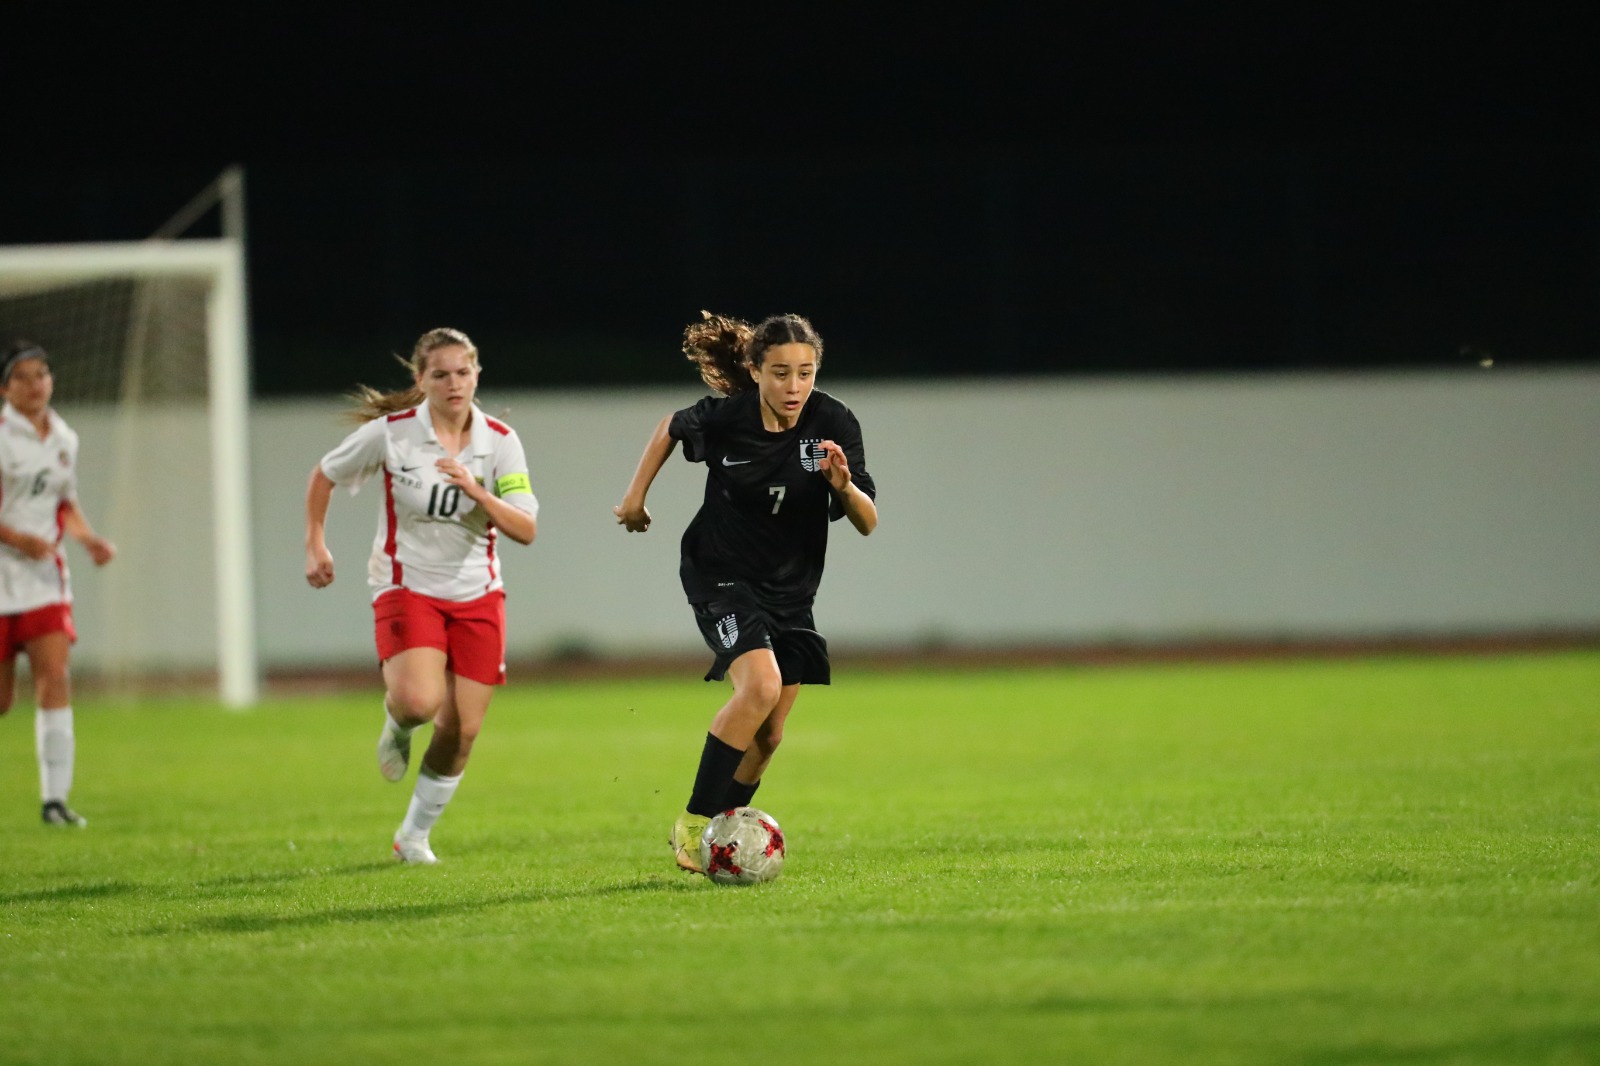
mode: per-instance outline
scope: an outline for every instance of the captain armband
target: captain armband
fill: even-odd
[[[521,493],[532,494],[531,484],[528,474],[524,472],[504,475],[496,480],[495,487],[495,494],[503,498],[514,493]]]
[[[495,483],[495,494],[509,504],[537,519],[539,505],[536,497],[532,492],[530,480],[527,473],[513,473],[498,478]]]

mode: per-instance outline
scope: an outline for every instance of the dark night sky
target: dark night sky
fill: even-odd
[[[454,324],[475,335],[500,384],[676,379],[678,331],[702,306],[749,317],[790,309],[811,315],[829,342],[830,375],[1183,372],[1452,364],[1468,345],[1529,363],[1600,360],[1600,142],[1587,101],[1598,87],[1591,29],[1527,7],[1470,20],[1458,10],[1312,13],[1257,6],[1166,4],[1042,21],[998,5],[895,21],[685,13],[603,22],[566,16],[518,27],[442,17],[424,26],[383,23],[369,10],[285,23],[252,12],[170,23],[97,13],[92,36],[79,31],[70,7],[1,16],[8,38],[37,40],[10,73],[12,157],[0,180],[0,243],[144,238],[227,164],[247,167],[256,388],[263,394],[325,392],[391,374],[384,359],[431,325]]]

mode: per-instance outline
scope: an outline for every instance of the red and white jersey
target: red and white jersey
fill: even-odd
[[[442,476],[435,463],[447,455],[434,430],[424,402],[416,407],[364,423],[321,459],[321,470],[330,480],[355,492],[368,478],[381,473],[383,490],[377,531],[369,561],[368,580],[374,597],[401,586],[419,594],[451,601],[476,599],[503,586],[496,548],[497,533],[484,510]],[[468,446],[455,458],[496,495],[529,514],[538,513],[523,448],[514,430],[473,406]]]
[[[0,524],[49,541],[57,548],[51,556],[41,560],[31,559],[12,547],[0,545],[0,614],[14,614],[57,603],[71,603],[70,576],[62,545],[64,510],[68,502],[77,500],[76,465],[79,445],[78,436],[53,410],[48,411],[49,432],[41,439],[33,424],[7,402],[0,410]]]

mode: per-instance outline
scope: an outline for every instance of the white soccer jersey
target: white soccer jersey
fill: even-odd
[[[368,478],[381,472],[383,489],[376,532],[367,576],[374,598],[399,586],[440,600],[463,601],[478,598],[503,586],[496,548],[497,533],[484,510],[441,475],[435,463],[447,455],[434,430],[424,402],[413,408],[368,421],[322,458],[321,469],[330,480],[355,492]],[[473,406],[469,445],[455,458],[496,495],[529,514],[538,512],[523,448],[514,430]]]
[[[63,533],[63,510],[68,502],[76,500],[76,466],[79,444],[77,435],[53,410],[49,411],[49,430],[42,440],[30,421],[7,402],[0,410],[0,524],[45,539],[57,547],[52,555],[42,560],[31,559],[12,547],[0,545],[0,614],[14,614],[57,603],[71,603],[70,576],[61,542]]]

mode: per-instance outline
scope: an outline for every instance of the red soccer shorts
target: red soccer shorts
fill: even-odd
[[[21,651],[26,643],[39,637],[55,632],[65,632],[70,642],[76,642],[76,632],[69,603],[58,603],[44,606],[20,613],[0,616],[0,661],[10,661]]]
[[[436,648],[447,653],[446,669],[455,674],[488,685],[505,684],[505,597],[502,589],[471,601],[457,602],[428,597],[403,588],[386,592],[374,602],[376,644],[381,664],[404,650],[420,647]]]

